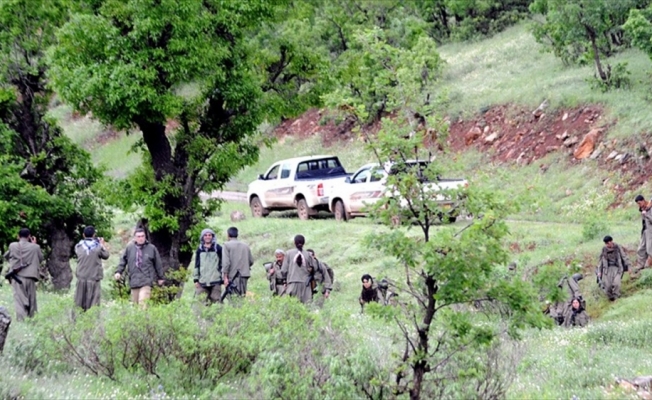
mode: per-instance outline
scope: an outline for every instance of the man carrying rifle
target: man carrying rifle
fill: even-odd
[[[319,306],[323,306],[323,299],[329,298],[329,293],[332,291],[334,274],[333,269],[327,264],[319,260],[312,249],[308,249],[307,252],[313,257],[315,266],[312,276],[311,286],[313,295],[319,292],[318,287],[319,286],[324,297],[317,301]]]
[[[230,227],[227,231],[228,241],[223,244],[222,253],[222,261],[223,277],[225,289],[229,290],[230,282],[235,286],[236,290],[240,296],[245,296],[247,291],[247,283],[250,276],[250,267],[253,265],[254,261],[251,251],[248,245],[238,240],[238,229],[234,227]]]
[[[286,286],[286,282],[282,275],[281,269],[285,256],[285,252],[279,248],[275,252],[275,262],[269,262],[264,264],[267,278],[271,284],[269,286],[273,296],[282,296],[285,292]]]
[[[603,283],[605,292],[611,302],[620,296],[621,278],[624,272],[629,270],[629,262],[625,253],[622,247],[613,242],[613,239],[610,235],[603,238],[605,245],[602,250],[598,266],[598,277]]]
[[[4,258],[9,262],[9,271],[4,277],[10,281],[13,291],[16,310],[16,316],[18,321],[22,321],[25,317],[33,317],[37,311],[36,290],[36,283],[39,278],[39,267],[44,259],[40,246],[36,244],[36,238],[31,236],[29,229],[23,228],[19,230],[18,238],[18,242],[14,242],[9,245],[8,251],[4,254]]]

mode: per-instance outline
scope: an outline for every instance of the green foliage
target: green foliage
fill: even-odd
[[[623,26],[624,29],[632,39],[632,44],[640,49],[652,59],[652,5],[649,5],[648,8],[642,9],[632,9],[629,14],[627,21]]]
[[[416,2],[419,13],[429,24],[429,32],[434,39],[439,41],[454,40],[463,41],[497,33],[525,18],[529,15],[528,7],[533,0],[431,0]]]
[[[54,31],[67,20],[69,10],[79,10],[79,4],[74,1],[54,1],[35,4],[21,0],[11,0],[0,4],[0,23],[4,28],[0,34],[0,165],[3,187],[0,202],[5,217],[0,227],[0,246],[4,246],[15,237],[18,228],[28,225],[36,236],[45,239],[46,251],[57,245],[53,240],[55,230],[62,230],[72,243],[80,237],[83,226],[93,223],[104,236],[109,237],[110,212],[101,200],[98,185],[103,179],[101,170],[94,167],[88,154],[64,136],[54,120],[46,116],[51,95],[46,78],[48,67],[44,54],[47,47],[54,44]],[[62,257],[72,251],[72,249],[61,249]]]
[[[588,82],[592,89],[597,89],[603,92],[606,92],[613,89],[629,89],[631,86],[630,72],[627,68],[627,63],[617,63],[613,69],[608,64],[605,72],[606,80],[601,79],[596,72],[593,78],[587,79]]]
[[[270,143],[270,139],[257,137],[257,128],[263,121],[292,116],[317,103],[324,86],[319,79],[327,67],[326,53],[309,51],[310,37],[296,36],[296,30],[308,33],[309,27],[302,5],[287,10],[288,2],[253,0],[234,2],[188,0],[160,3],[108,0],[101,3],[96,14],[76,14],[58,33],[58,43],[51,52],[53,82],[64,99],[83,112],[90,112],[101,121],[123,129],[138,128],[143,134],[142,148],[146,149],[145,164],[122,184],[122,197],[116,202],[124,208],[141,207],[150,224],[153,243],[162,250],[166,269],[188,264],[192,255],[190,233],[218,208],[218,202],[200,202],[199,193],[221,189],[239,170],[257,160],[260,147]],[[173,135],[166,135],[168,120],[177,121]],[[179,89],[192,84],[198,89],[188,92]]]
[[[596,80],[602,82],[592,84],[604,92],[614,88],[624,88],[629,86],[628,73],[624,64],[619,64],[612,70],[610,65],[602,66],[601,58],[610,57],[620,48],[628,46],[630,41],[625,35],[625,31],[622,26],[625,22],[631,10],[636,10],[649,6],[649,0],[610,1],[606,0],[535,0],[530,7],[532,12],[545,14],[545,21],[540,23],[536,22],[533,26],[533,33],[537,41],[543,44],[567,65],[576,63],[583,64],[594,62],[596,67]]]

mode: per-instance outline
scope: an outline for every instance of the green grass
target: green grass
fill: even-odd
[[[582,330],[567,331],[557,328],[550,330],[524,332],[525,355],[515,383],[510,390],[508,398],[570,398],[573,394],[583,398],[602,397],[603,386],[612,381],[613,370],[626,377],[642,373],[651,366],[651,351],[631,345],[648,337],[646,321],[652,316],[652,311],[640,306],[647,303],[652,291],[634,291],[634,285],[625,284],[624,297],[615,303],[610,303],[601,297],[587,296],[590,313],[603,315],[599,321]],[[285,212],[262,219],[247,218],[237,224],[242,240],[250,244],[256,261],[253,268],[249,286],[253,302],[266,301],[270,296],[262,263],[272,260],[275,248],[291,248],[294,234],[305,234],[308,248],[313,248],[321,259],[333,267],[339,288],[321,309],[313,307],[313,311],[323,314],[325,318],[346,319],[346,324],[337,328],[368,339],[373,346],[390,346],[385,350],[391,354],[390,336],[395,327],[361,314],[357,299],[360,288],[360,276],[366,272],[379,277],[398,278],[401,273],[387,256],[364,245],[364,238],[373,233],[382,233],[386,228],[368,219],[360,218],[347,223],[339,223],[331,218],[302,221]],[[13,349],[7,352],[8,356],[0,359],[0,387],[4,386],[27,398],[75,398],[134,397],[134,390],[100,377],[87,376],[85,371],[60,371],[56,373],[25,372],[20,367],[19,349],[25,348],[31,339],[30,322],[12,324],[7,346]],[[510,221],[510,233],[504,244],[519,243],[522,250],[511,255],[518,263],[519,272],[556,257],[574,259],[581,263],[588,259],[595,260],[601,247],[601,241],[583,242],[581,224]],[[237,210],[250,214],[245,203],[225,203],[221,212],[205,224],[217,232],[219,242],[224,242],[226,229],[233,224],[229,218],[231,212]],[[608,226],[619,243],[631,246],[638,241],[638,221],[623,223],[611,220]],[[103,303],[108,307],[108,285],[123,245],[118,234],[111,241],[111,258],[105,264],[105,279],[103,283]],[[45,314],[61,302],[73,303],[73,290],[63,295],[44,291],[38,293],[39,309]],[[119,213],[115,219],[117,230],[129,229],[135,225],[136,215]],[[12,304],[11,290],[5,285],[0,291],[0,304]],[[593,293],[594,280],[589,276],[580,283],[584,293]],[[192,283],[187,281],[182,301],[193,301]],[[452,225],[434,229],[462,229],[469,221],[462,220]],[[609,341],[601,344],[594,342],[604,335]],[[614,339],[620,331],[623,340]],[[590,264],[584,267],[588,270],[594,266]],[[386,362],[392,362],[388,354]]]
[[[635,49],[626,50],[604,61],[611,64],[627,61],[632,83],[632,90],[616,90],[606,93],[591,89],[586,80],[594,75],[594,64],[581,67],[566,67],[550,53],[543,52],[544,47],[536,42],[528,30],[529,22],[524,22],[489,39],[471,43],[465,42],[440,46],[440,54],[447,63],[442,81],[435,89],[447,91],[450,101],[448,112],[454,115],[470,116],[478,112],[481,107],[498,104],[512,103],[536,107],[545,99],[549,100],[551,108],[576,106],[593,103],[603,104],[607,110],[609,119],[617,120],[617,124],[609,133],[614,137],[623,138],[652,130],[652,112],[648,111],[651,82],[648,74],[652,67],[650,60],[644,53]]]

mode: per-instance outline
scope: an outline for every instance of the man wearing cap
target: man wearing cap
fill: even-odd
[[[195,287],[195,292],[197,296],[206,297],[206,304],[212,304],[220,301],[221,297],[222,271],[222,247],[217,242],[215,232],[210,229],[205,229],[201,231],[200,239],[200,243],[196,251],[195,258],[195,265],[193,275],[193,280]]]
[[[621,246],[613,242],[612,236],[605,236],[603,240],[605,244],[601,253],[598,266],[598,276],[602,281],[604,285],[604,290],[610,301],[613,301],[620,296],[621,278],[624,272],[629,270],[630,265],[627,257]]]
[[[265,263],[266,275],[270,283],[270,289],[272,292],[273,296],[280,296],[284,294],[286,290],[286,280],[282,276],[281,269],[285,255],[284,251],[278,248],[275,252],[275,262]]]
[[[641,269],[651,266],[652,258],[652,202],[646,200],[640,193],[635,199],[642,217],[642,223],[641,240],[637,252],[637,269],[633,272],[637,272]]]
[[[85,311],[100,304],[101,286],[101,281],[103,278],[104,272],[102,264],[102,260],[107,260],[110,253],[106,250],[103,238],[96,238],[96,232],[94,226],[87,226],[83,232],[83,238],[75,247],[75,251],[77,258],[77,267],[76,272],[77,282],[75,295],[74,299],[75,305],[81,308]]]

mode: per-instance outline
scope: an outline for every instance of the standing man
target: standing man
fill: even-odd
[[[621,278],[624,272],[629,270],[630,265],[626,255],[621,246],[614,243],[612,236],[605,236],[603,240],[605,244],[601,253],[598,268],[598,276],[602,281],[604,285],[604,289],[610,301],[613,301],[620,296]]]
[[[321,291],[324,296],[324,298],[328,298],[330,293],[332,290],[333,279],[334,275],[333,271],[326,263],[319,260],[312,249],[308,249],[307,252],[311,255],[315,262],[315,270],[313,274],[314,282],[318,284],[321,288]],[[313,290],[313,295],[319,291]]]
[[[254,261],[251,251],[248,245],[238,240],[238,229],[234,227],[230,227],[227,231],[227,242],[224,243],[222,252],[223,258],[223,279],[225,285],[229,285],[229,282],[233,281],[240,295],[245,297],[247,289],[247,283],[250,276],[250,267],[253,265]]]
[[[36,283],[39,278],[39,267],[44,259],[40,246],[36,244],[36,238],[31,236],[29,229],[23,228],[19,230],[18,238],[18,242],[14,242],[9,245],[8,251],[4,254],[4,258],[9,262],[9,272],[4,276],[10,281],[13,291],[16,310],[16,316],[18,321],[22,321],[26,317],[33,317],[37,311],[36,290]]]
[[[286,285],[286,280],[283,278],[281,270],[282,266],[285,256],[285,252],[278,248],[275,252],[275,262],[271,263],[265,263],[266,275],[270,283],[270,288],[273,296],[280,296],[285,293]]]
[[[642,217],[642,223],[641,240],[637,252],[637,267],[636,272],[643,268],[651,266],[652,258],[652,210],[651,212],[652,205],[650,201],[646,201],[642,195],[638,195],[635,199]]]
[[[78,262],[76,271],[77,283],[74,300],[76,305],[85,311],[92,307],[100,304],[101,288],[101,281],[103,278],[103,272],[102,260],[107,260],[109,257],[109,253],[105,248],[103,238],[96,239],[96,232],[94,226],[88,226],[84,229],[83,236],[84,238],[74,247]]]
[[[131,301],[135,304],[143,305],[151,296],[151,291],[153,283],[158,279],[158,284],[163,286],[164,280],[161,258],[156,247],[147,241],[145,231],[141,228],[136,228],[134,236],[135,240],[127,246],[119,262],[114,278],[119,281],[122,277],[122,274],[126,268],[129,279],[129,284],[131,291]]]
[[[201,231],[200,240],[200,244],[196,252],[193,279],[196,290],[196,294],[201,296],[206,295],[206,300],[207,304],[212,304],[220,301],[221,295],[222,273],[222,247],[217,242],[214,231],[210,229],[205,229]]]

